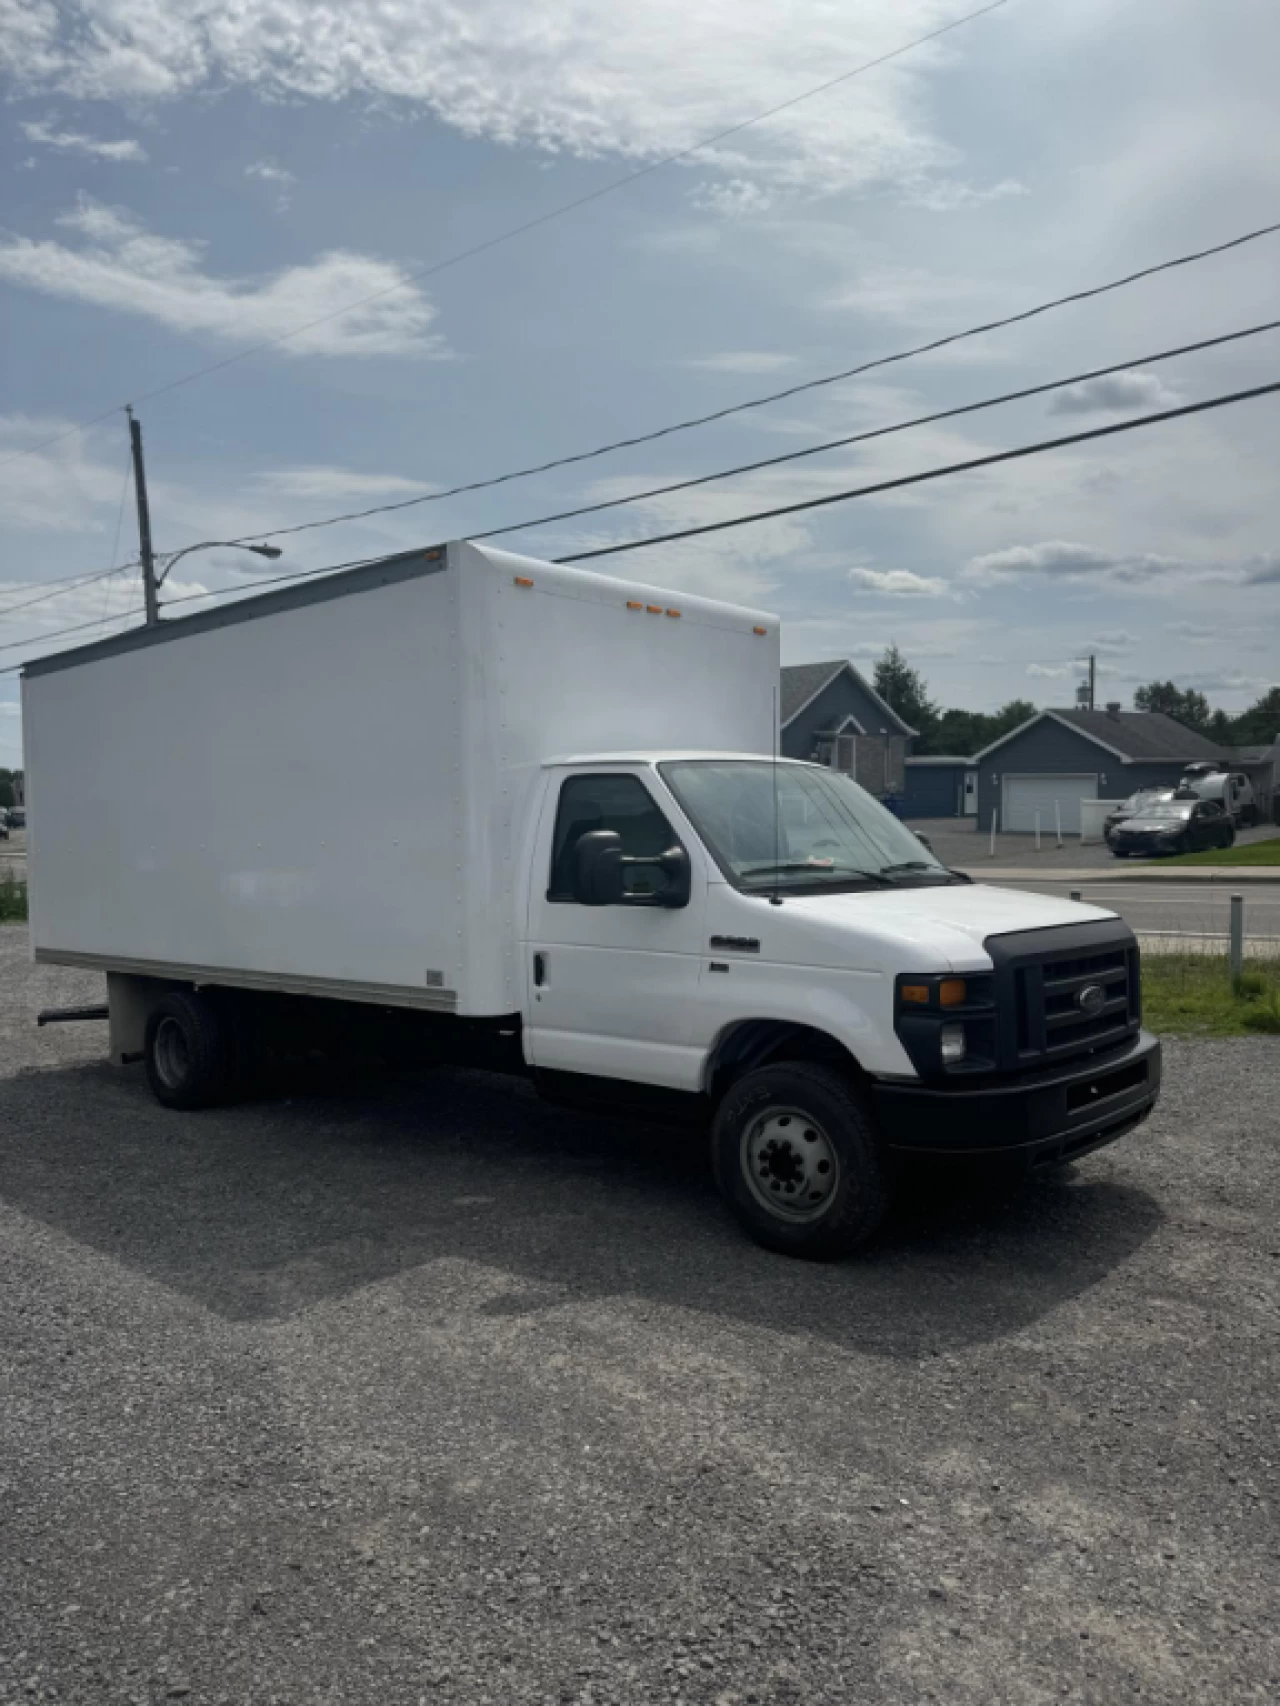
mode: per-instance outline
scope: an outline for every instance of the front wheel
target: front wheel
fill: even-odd
[[[1113,847],[1111,850],[1114,858],[1127,858],[1129,855],[1128,849],[1122,849]]]
[[[717,1110],[712,1136],[714,1169],[721,1192],[748,1235],[769,1249],[812,1259],[832,1259],[848,1254],[871,1238],[885,1217],[890,1197],[870,1110],[854,1086],[835,1070],[806,1062],[787,1062],[750,1072],[732,1086]]]

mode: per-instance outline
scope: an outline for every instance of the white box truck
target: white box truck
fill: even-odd
[[[553,1094],[627,1103],[666,1095],[706,1124],[722,1191],[750,1233],[773,1248],[821,1257],[848,1251],[875,1230],[904,1155],[1001,1154],[1029,1167],[1067,1160],[1118,1137],[1148,1115],[1160,1088],[1160,1046],[1141,1029],[1138,949],[1127,926],[1102,909],[973,883],[942,866],[906,827],[843,774],[775,757],[779,621],[759,612],[463,543],[404,554],[32,662],[24,673],[32,946],[37,960],[106,972],[112,1060],[140,1060],[161,1103],[191,1110],[241,1091],[269,1056],[321,1039],[511,1068]]]

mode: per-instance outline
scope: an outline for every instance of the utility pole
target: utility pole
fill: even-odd
[[[1090,653],[1089,660],[1089,708],[1092,712],[1096,707],[1096,656]]]
[[[129,422],[137,508],[140,559],[142,569],[145,615],[146,626],[158,625],[160,619],[154,555],[152,541],[140,422],[134,417],[132,407],[126,407]]]

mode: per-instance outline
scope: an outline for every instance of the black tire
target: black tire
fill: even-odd
[[[827,1261],[847,1255],[868,1241],[881,1225],[889,1205],[889,1191],[880,1146],[866,1101],[850,1081],[828,1067],[801,1061],[763,1067],[742,1077],[727,1091],[716,1113],[712,1134],[713,1165],[719,1188],[739,1222],[755,1241],[776,1252]],[[802,1202],[805,1194],[813,1197],[813,1206]]]
[[[224,1010],[210,997],[193,992],[173,992],[159,999],[148,1017],[145,1035],[145,1066],[149,1085],[157,1100],[166,1107],[189,1110],[213,1106],[229,1098],[235,1079],[231,1034]]]
[[[1224,838],[1221,844],[1223,848],[1230,848],[1235,844],[1236,838],[1236,833],[1234,827],[1228,827]]]
[[[1111,850],[1114,858],[1127,858],[1130,852],[1126,849],[1113,848]]]

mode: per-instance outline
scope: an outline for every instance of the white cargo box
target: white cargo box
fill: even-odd
[[[484,1015],[517,1010],[516,965],[529,795],[540,764],[570,753],[673,747],[769,752],[778,675],[778,620],[758,612],[462,543],[415,552],[140,630],[28,665],[23,680],[32,942],[37,960]]]

